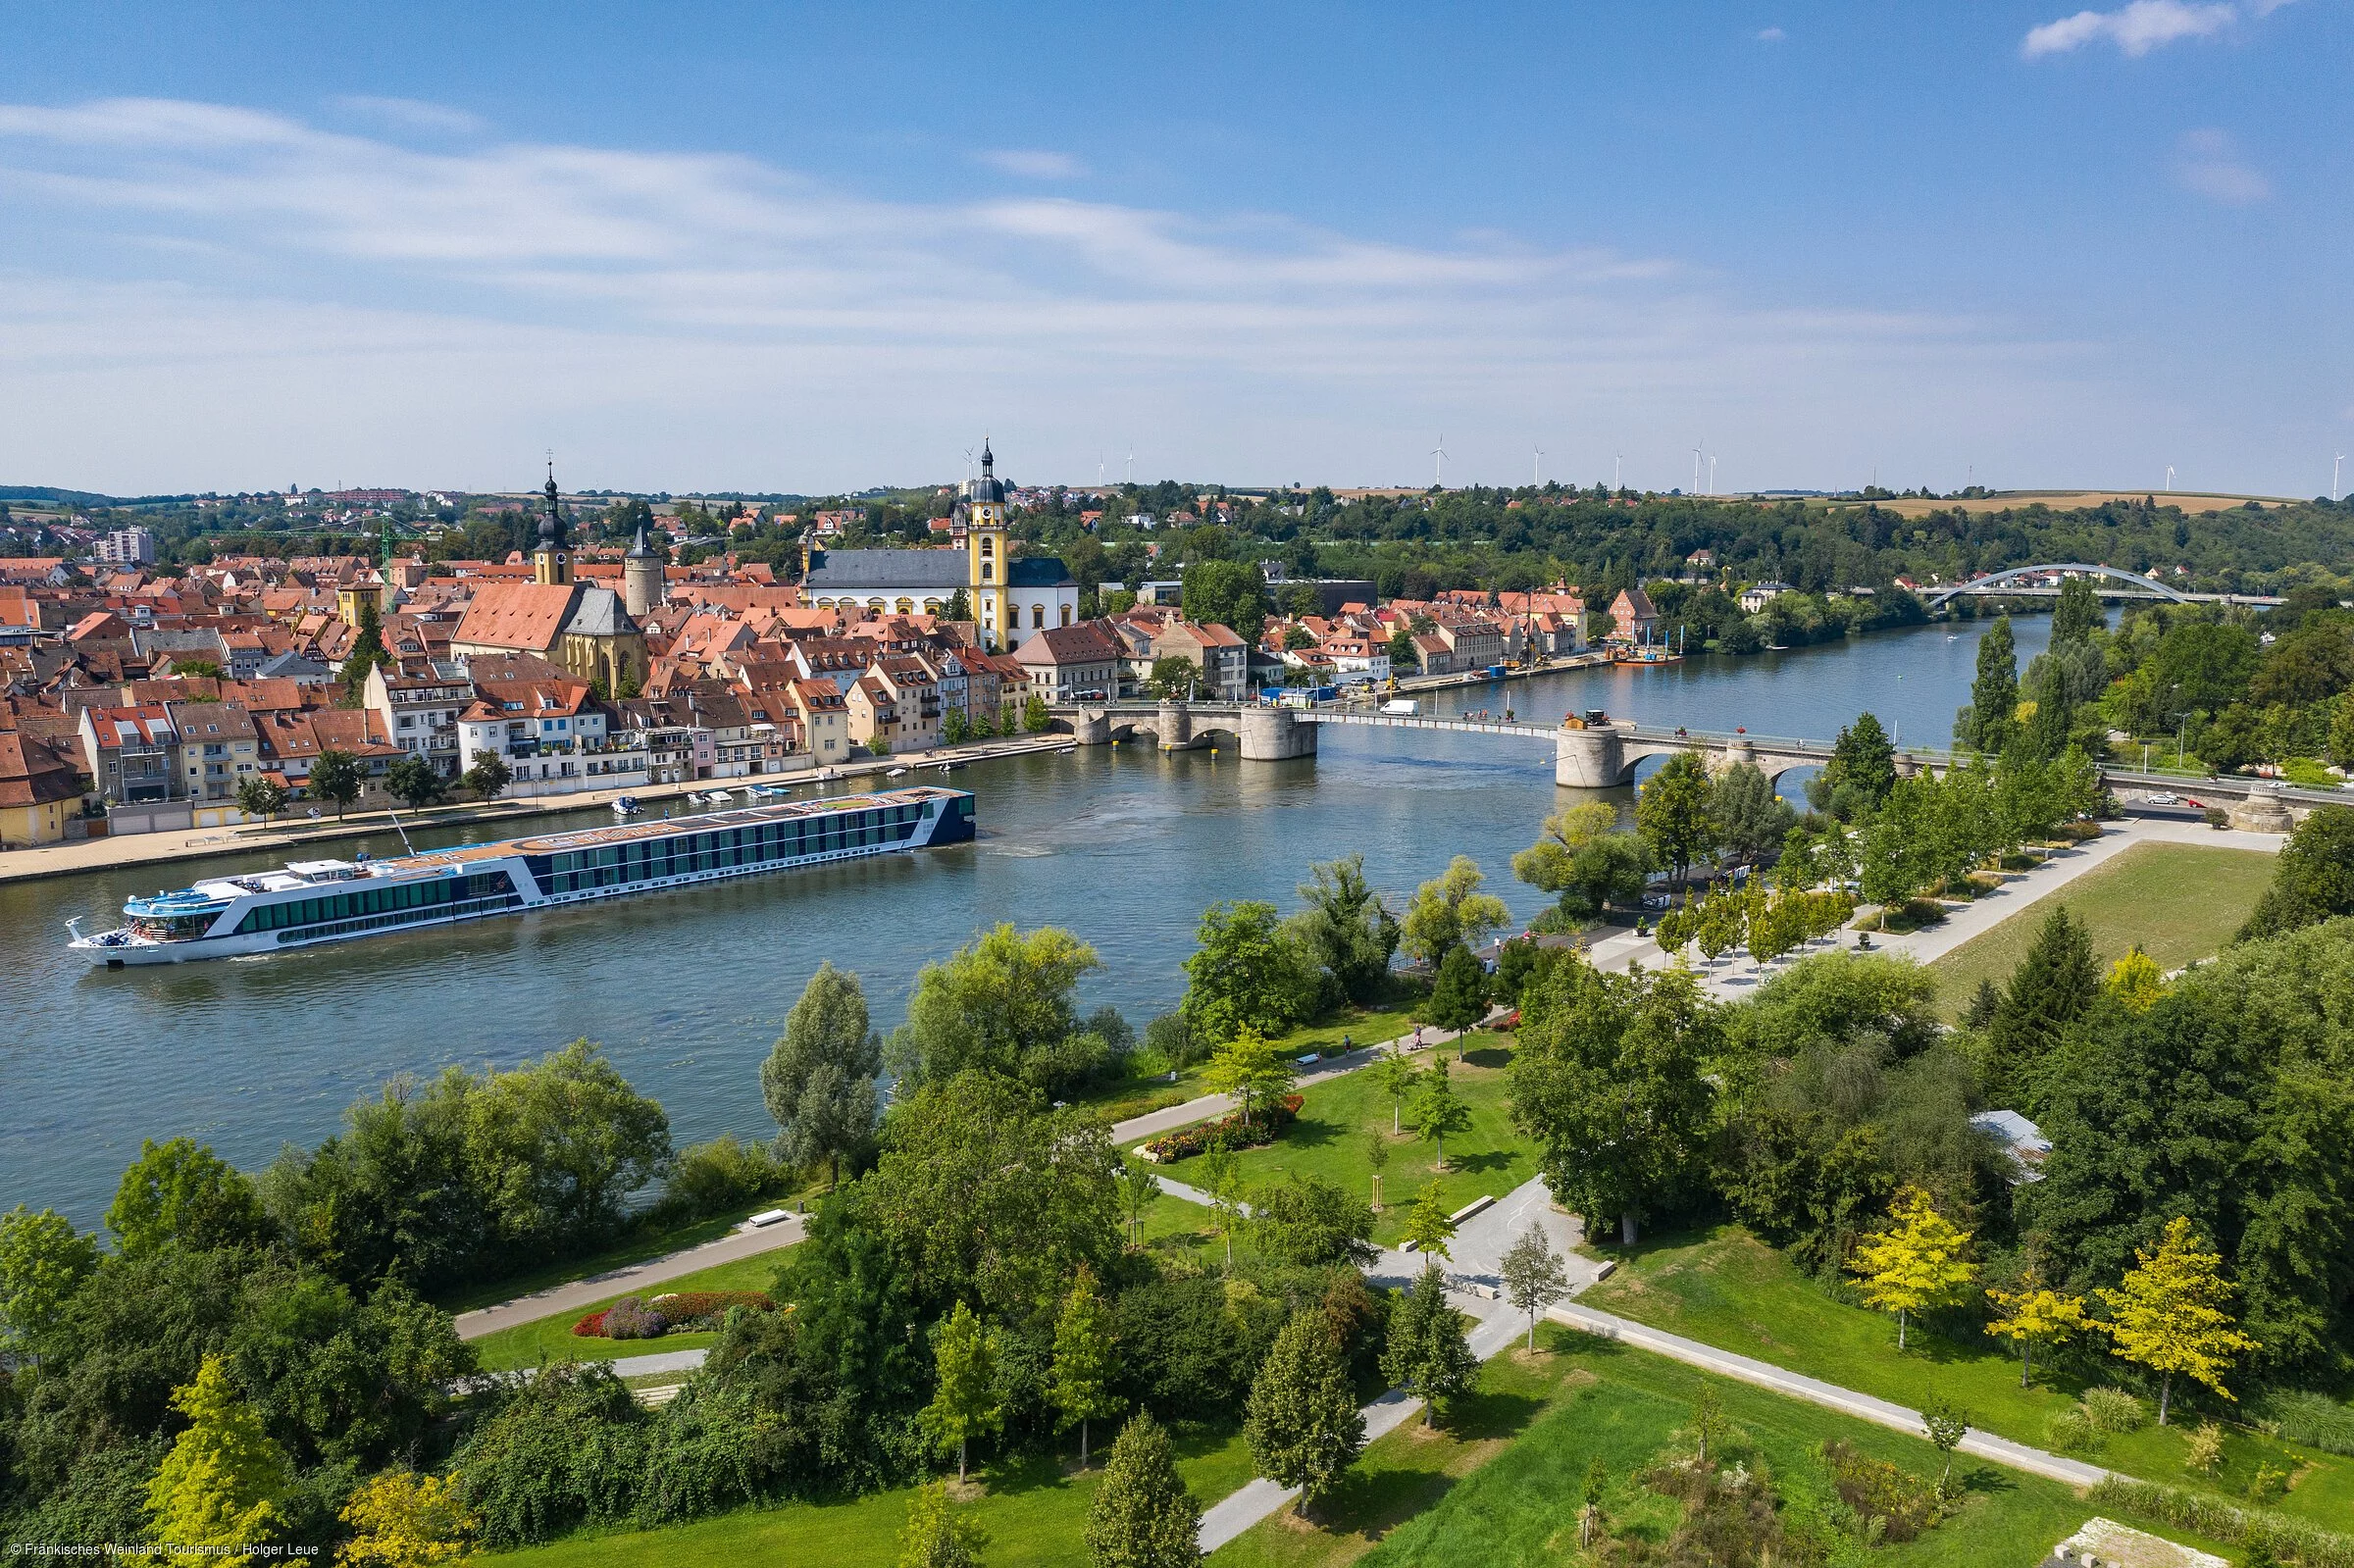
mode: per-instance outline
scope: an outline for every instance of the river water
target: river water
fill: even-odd
[[[128,894],[276,862],[274,853],[0,886],[0,1204],[49,1205],[93,1225],[142,1138],[191,1135],[248,1169],[333,1131],[342,1107],[396,1073],[517,1061],[584,1036],[602,1043],[627,1077],[668,1108],[676,1140],[769,1134],[756,1070],[809,974],[823,958],[861,974],[879,1028],[898,1024],[917,969],[996,922],[1066,925],[1098,948],[1104,966],[1082,986],[1083,1005],[1117,1004],[1137,1025],[1177,1001],[1199,912],[1216,898],[1269,898],[1289,909],[1309,862],[1362,851],[1372,881],[1399,901],[1459,852],[1476,858],[1518,921],[1547,901],[1510,878],[1509,861],[1560,802],[1548,744],[1509,738],[1333,727],[1316,760],[1271,765],[1129,745],[974,765],[953,780],[977,795],[982,837],[973,844],[294,953],[106,973],[71,959],[63,946],[68,916],[110,925]],[[1653,724],[1823,738],[1868,708],[1904,742],[1942,744],[1971,681],[1979,625],[1880,633],[1825,647],[1650,668],[1603,668],[1424,696],[1424,712],[1486,710],[1546,724],[1591,706]],[[2047,619],[2017,623],[2022,662],[2041,647]],[[534,819],[535,830],[610,821],[601,811]],[[480,836],[453,830],[418,836],[420,846]],[[400,851],[389,833],[366,843],[377,856]]]

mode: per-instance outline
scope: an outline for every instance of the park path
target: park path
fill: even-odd
[[[792,1244],[802,1238],[804,1221],[797,1215],[757,1229],[740,1229],[716,1239],[641,1262],[593,1274],[454,1317],[456,1330],[461,1340],[477,1340],[505,1329],[571,1311],[585,1310],[597,1301]]]

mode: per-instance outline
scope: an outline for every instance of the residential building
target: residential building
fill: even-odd
[[[1234,631],[1222,625],[1198,623],[1172,618],[1164,623],[1151,644],[1152,659],[1173,655],[1187,660],[1203,673],[1199,694],[1203,701],[1236,702],[1250,699],[1249,647]]]
[[[109,804],[161,801],[176,798],[181,791],[178,737],[166,703],[155,702],[125,706],[92,706],[81,709],[78,720],[79,754],[96,790]]]
[[[66,838],[69,824],[77,817],[83,784],[76,769],[53,748],[22,730],[0,731],[0,848],[26,847],[58,842]]]
[[[1781,594],[1796,591],[1793,585],[1775,580],[1757,583],[1744,589],[1738,596],[1738,604],[1744,613],[1755,614],[1765,609],[1766,605]]]
[[[440,668],[420,660],[389,669],[379,666],[369,673],[362,704],[379,717],[388,739],[404,753],[424,755],[445,779],[461,772],[457,720],[476,698],[474,683],[455,664]]]
[[[788,692],[799,718],[802,746],[820,767],[846,761],[851,740],[846,700],[840,688],[830,681],[802,680],[794,682]]]
[[[179,737],[183,795],[190,800],[233,801],[238,782],[263,770],[260,739],[252,715],[242,707],[215,702],[178,702],[166,704],[172,729]]]
[[[143,527],[132,527],[109,531],[95,541],[93,552],[96,560],[104,563],[139,566],[152,565],[156,559],[156,537],[151,531]]]
[[[1631,587],[1620,591],[1612,601],[1610,612],[1612,623],[1611,640],[1630,643],[1648,640],[1657,631],[1658,613],[1643,588]]]
[[[1050,703],[1069,703],[1084,700],[1106,700],[1118,690],[1121,645],[1098,624],[1090,622],[1066,627],[1049,627],[1033,632],[1012,655],[1024,670],[1028,686]]]
[[[1501,663],[1505,656],[1505,628],[1483,615],[1441,614],[1435,618],[1434,633],[1449,647],[1456,670],[1477,670]]]

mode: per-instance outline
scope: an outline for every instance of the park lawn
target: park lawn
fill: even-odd
[[[768,1252],[725,1263],[638,1290],[620,1292],[591,1304],[504,1329],[473,1341],[484,1371],[507,1371],[561,1360],[597,1361],[708,1346],[717,1340],[713,1333],[676,1334],[649,1340],[619,1340],[572,1335],[572,1326],[588,1313],[600,1310],[629,1293],[642,1297],[688,1290],[769,1290],[783,1260],[782,1252]]]
[[[1270,1520],[1211,1559],[1216,1564],[1281,1563],[1286,1568],[1351,1563],[1455,1568],[1578,1560],[1575,1524],[1589,1464],[1599,1457],[1609,1478],[1603,1505],[1612,1529],[1639,1532],[1659,1543],[1680,1520],[1681,1506],[1642,1486],[1638,1476],[1658,1460],[1688,1452],[1687,1423],[1702,1375],[1670,1360],[1547,1326],[1559,1358],[1574,1369],[1515,1442],[1460,1481],[1436,1487],[1436,1504],[1399,1523],[1366,1551],[1364,1536],[1311,1535],[1297,1525]],[[2216,1544],[2111,1507],[2096,1510],[2064,1485],[1961,1456],[1954,1468],[1969,1497],[1956,1514],[1911,1543],[1883,1545],[1867,1560],[1891,1567],[2028,1568],[2096,1511],[2215,1551]],[[1890,1431],[1742,1384],[1714,1380],[1732,1428],[1722,1449],[1728,1458],[1770,1472],[1788,1517],[1804,1518],[1834,1493],[1815,1449],[1836,1439],[1925,1481],[1934,1481],[1941,1459],[1922,1438]],[[1278,1538],[1290,1548],[1279,1555],[1262,1544]],[[1365,1468],[1382,1462],[1369,1451]]]
[[[1939,983],[1939,1006],[1949,1020],[1960,1017],[1983,979],[2002,986],[2028,950],[2051,909],[2061,904],[2089,927],[2094,950],[2104,968],[2137,943],[2167,972],[2219,952],[2243,923],[2274,877],[2278,857],[2262,851],[2143,842],[1929,964]]]
[[[896,1539],[906,1519],[913,1489],[899,1488],[842,1502],[798,1502],[741,1510],[706,1520],[651,1531],[588,1531],[540,1546],[495,1554],[490,1560],[515,1568],[667,1568],[682,1563],[830,1564],[849,1568],[888,1568],[898,1559]],[[992,1568],[1086,1568],[1089,1557],[1083,1535],[1088,1509],[1102,1472],[1100,1457],[1088,1473],[1075,1473],[1068,1455],[1028,1458],[979,1472],[989,1491],[966,1507],[990,1537],[981,1557]],[[1203,1507],[1243,1486],[1253,1475],[1247,1445],[1234,1431],[1188,1428],[1174,1433],[1182,1478]]]
[[[1313,1052],[1321,1054],[1374,1043],[1378,1044],[1410,1034],[1425,993],[1401,980],[1390,987],[1391,994],[1382,1005],[1368,1008],[1350,1003],[1318,1023],[1297,1027],[1272,1040],[1280,1051],[1294,1058]],[[1203,1064],[1197,1063],[1178,1072],[1176,1079],[1126,1080],[1082,1092],[1076,1100],[1113,1124],[1182,1103],[1205,1092],[1199,1083]]]
[[[559,1261],[501,1278],[457,1286],[433,1297],[434,1303],[455,1315],[490,1306],[603,1272],[641,1263],[719,1239],[734,1230],[749,1213],[775,1206],[775,1200],[764,1200],[754,1208],[664,1230],[635,1232],[606,1249],[585,1256]]]
[[[1307,1086],[1300,1117],[1271,1145],[1239,1151],[1239,1167],[1246,1186],[1254,1188],[1293,1175],[1321,1177],[1359,1196],[1370,1198],[1372,1170],[1367,1151],[1367,1132],[1379,1128],[1391,1155],[1383,1173],[1384,1212],[1377,1218],[1374,1240],[1392,1246],[1401,1239],[1406,1218],[1426,1183],[1437,1180],[1451,1213],[1481,1195],[1501,1197],[1536,1175],[1535,1147],[1512,1129],[1509,1105],[1510,1038],[1481,1033],[1467,1037],[1472,1050],[1459,1060],[1448,1046],[1451,1086],[1471,1115],[1470,1129],[1446,1140],[1447,1168],[1433,1175],[1433,1148],[1408,1132],[1391,1137],[1392,1106],[1367,1071],[1357,1071]],[[1198,1158],[1152,1169],[1176,1181],[1199,1186],[1201,1166]],[[1416,1058],[1427,1071],[1428,1054]]]
[[[1932,1392],[1943,1394],[1966,1408],[1973,1425],[2029,1445],[2046,1447],[2046,1422],[2082,1392],[2088,1380],[2038,1366],[2033,1388],[2020,1389],[2018,1356],[1971,1328],[1967,1340],[1948,1337],[1932,1322],[1913,1322],[1906,1351],[1898,1352],[1893,1318],[1834,1298],[1745,1229],[1727,1225],[1694,1236],[1668,1237],[1612,1254],[1623,1260],[1615,1274],[1580,1294],[1580,1303],[1919,1409]],[[2236,1498],[2263,1461],[2282,1467],[2295,1477],[2290,1492],[2272,1506],[2336,1530],[2354,1518],[2354,1462],[2228,1427],[2225,1462],[2211,1483],[2183,1469],[2189,1411],[2177,1409],[2181,1425],[2110,1436],[2100,1449],[2077,1457],[2163,1484],[2219,1491]],[[2125,1383],[2131,1370],[2118,1362],[2114,1381],[2102,1373],[2090,1381]]]

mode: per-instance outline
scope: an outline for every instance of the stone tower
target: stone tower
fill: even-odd
[[[625,558],[624,573],[624,590],[625,608],[633,620],[642,621],[652,610],[665,602],[664,556],[648,547],[645,531],[642,525],[638,531],[635,545]]]

